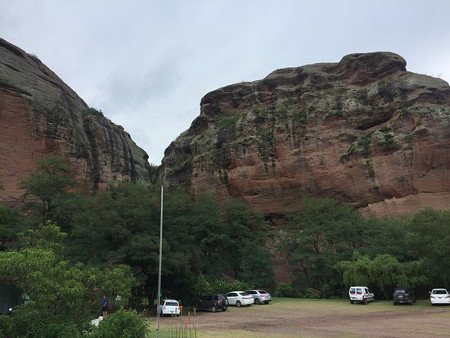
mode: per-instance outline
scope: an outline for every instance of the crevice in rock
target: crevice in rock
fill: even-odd
[[[91,127],[90,121],[87,117],[83,121],[83,127],[89,143],[89,155],[87,159],[88,164],[90,169],[90,174],[93,184],[93,190],[98,190],[100,179],[100,166],[98,152],[93,131]]]

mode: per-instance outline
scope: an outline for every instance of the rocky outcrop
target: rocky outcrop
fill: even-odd
[[[132,141],[129,134],[106,118],[97,110],[89,108],[81,98],[36,57],[27,53],[4,40],[0,39],[0,184],[0,200],[12,203],[19,198],[22,193],[19,183],[35,169],[37,159],[50,153],[59,155],[70,162],[78,179],[86,182],[89,189],[102,189],[115,180],[119,181],[123,180],[149,182],[153,169],[149,166],[147,154]]]
[[[235,84],[208,93],[201,101],[200,115],[194,120],[190,128],[179,136],[166,150],[159,174],[168,185],[189,187],[195,194],[212,193],[222,200],[232,197],[243,199],[264,213],[280,213],[301,207],[301,199],[304,195],[328,197],[351,203],[365,212],[378,215],[406,214],[428,206],[440,209],[450,209],[450,87],[444,80],[406,71],[406,61],[397,54],[380,52],[345,56],[339,63],[325,63],[278,70],[259,81]]]

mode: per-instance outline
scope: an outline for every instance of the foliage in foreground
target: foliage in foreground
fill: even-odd
[[[86,335],[87,337],[94,338],[108,338],[112,337],[129,338],[142,338],[149,337],[150,333],[149,322],[143,316],[132,310],[127,310],[121,309],[116,312],[108,316],[100,322],[98,327],[91,329]]]
[[[30,337],[74,337],[79,336],[91,318],[96,317],[100,309],[99,302],[103,294],[113,297],[118,294],[128,297],[134,284],[134,279],[129,268],[125,266],[118,266],[107,268],[101,268],[80,263],[72,264],[62,259],[57,250],[58,246],[57,240],[62,238],[56,225],[49,223],[24,235],[24,242],[30,245],[19,250],[0,252],[0,282],[16,286],[30,297],[30,301],[17,307],[7,323],[3,327],[5,336]]]

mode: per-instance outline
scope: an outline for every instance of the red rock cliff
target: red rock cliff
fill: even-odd
[[[397,54],[380,52],[345,56],[339,63],[325,63],[278,70],[259,81],[231,85],[209,93],[202,99],[200,113],[189,129],[178,137],[166,150],[160,172],[161,177],[170,185],[185,185],[195,193],[214,193],[221,199],[232,197],[241,198],[265,213],[281,213],[289,209],[299,208],[302,195],[329,197],[352,203],[367,213],[382,215],[406,214],[428,206],[438,209],[450,209],[450,87],[444,80],[406,71],[406,61]]]
[[[120,126],[114,124],[95,110],[90,110],[81,98],[38,59],[0,38],[0,181],[2,188],[0,192],[0,200],[13,203],[21,196],[20,182],[35,169],[37,159],[49,153],[57,154],[69,161],[74,169],[78,179],[87,182],[91,189],[103,188],[114,180],[124,180],[148,182],[152,171],[148,162],[148,155],[132,141],[129,134]]]

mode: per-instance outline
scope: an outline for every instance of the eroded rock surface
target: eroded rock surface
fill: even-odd
[[[182,134],[166,149],[160,172],[161,177],[171,186],[188,186],[195,194],[212,193],[224,200],[233,197],[243,199],[264,213],[283,213],[288,210],[299,208],[303,195],[329,197],[351,203],[367,213],[385,216],[411,213],[421,208],[450,209],[450,89],[448,83],[439,79],[406,71],[406,60],[393,53],[379,52],[345,56],[340,62],[316,64],[278,70],[259,81],[231,85],[208,93],[201,101],[200,115],[194,120],[190,128]]]
[[[57,154],[70,162],[78,179],[86,182],[89,189],[102,189],[115,180],[119,181],[124,180],[148,182],[152,173],[147,154],[132,141],[129,134],[96,111],[88,108],[84,101],[55,74],[38,59],[0,38],[0,181],[2,188],[0,192],[0,200],[13,204],[23,194],[19,183],[35,169],[37,159],[47,154]]]

